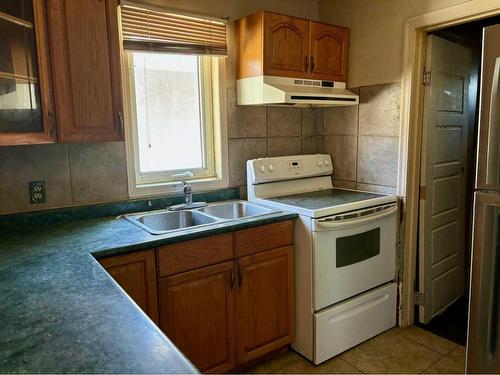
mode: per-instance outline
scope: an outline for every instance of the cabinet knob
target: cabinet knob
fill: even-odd
[[[315,57],[311,56],[311,68],[310,72],[313,73],[315,67],[314,58]]]
[[[309,58],[307,55],[305,58],[304,67],[304,71],[307,72],[309,68]]]

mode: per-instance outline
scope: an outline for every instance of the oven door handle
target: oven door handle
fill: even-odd
[[[320,220],[317,221],[317,227],[324,229],[336,229],[350,226],[355,225],[360,225],[372,222],[383,218],[392,215],[398,211],[398,206],[394,205],[387,209],[362,217],[350,219],[336,221]]]

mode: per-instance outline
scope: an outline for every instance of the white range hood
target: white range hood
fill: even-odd
[[[256,76],[237,80],[237,101],[238,105],[269,105],[288,106],[307,107],[314,106],[318,107],[335,106],[346,106],[357,105],[360,97],[345,88],[345,83],[341,82],[326,81],[269,76]]]

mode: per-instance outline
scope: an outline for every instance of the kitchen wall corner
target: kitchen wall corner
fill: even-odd
[[[323,152],[332,154],[334,169],[334,184],[339,187],[350,188],[392,194],[396,194],[398,159],[400,111],[400,98],[401,92],[400,83],[376,85],[351,89],[360,95],[360,106],[346,107],[331,107],[323,110]]]

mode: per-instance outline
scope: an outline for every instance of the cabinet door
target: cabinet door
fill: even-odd
[[[121,116],[122,109],[121,96],[119,47],[117,12],[117,0],[48,0],[48,17],[52,66],[57,75],[54,81],[54,90],[59,141],[64,142],[108,141],[123,140]]]
[[[303,78],[308,76],[309,56],[309,21],[287,16],[264,12],[264,74],[269,75],[291,77]]]
[[[214,372],[218,373],[227,371],[234,367],[235,362],[234,343],[234,320],[233,316],[234,302],[234,270],[233,261],[223,263],[163,278],[159,280],[160,327],[175,344],[197,367],[201,372]]]
[[[48,50],[46,12],[44,0],[27,0],[25,1],[4,1],[0,3],[0,141],[0,145],[9,145],[43,143],[50,143],[55,141],[55,134],[53,126],[53,107],[51,89],[51,77]]]
[[[280,348],[293,341],[295,329],[293,246],[289,246],[263,252],[238,259],[236,305],[237,358],[239,363],[244,363]]]
[[[137,304],[154,322],[158,323],[157,291],[156,280],[155,253],[153,249],[148,251],[138,252],[111,257],[100,260],[101,264],[112,277]]]
[[[311,55],[310,70],[312,79],[336,81],[340,81],[345,82],[347,78],[348,33],[348,29],[326,24],[311,21]]]

